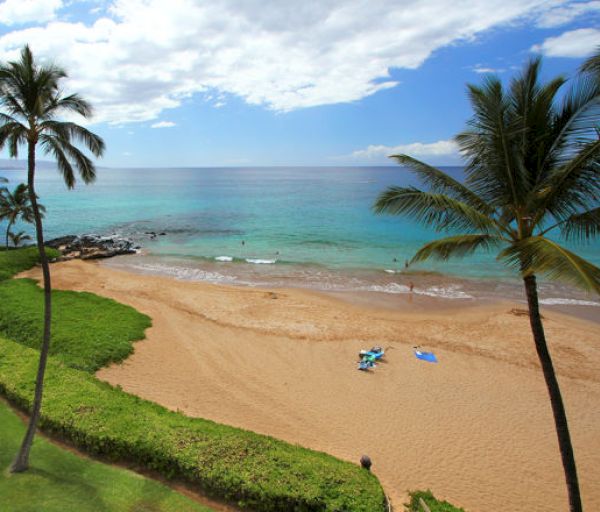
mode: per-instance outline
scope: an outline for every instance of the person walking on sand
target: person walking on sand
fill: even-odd
[[[414,286],[414,284],[411,280],[409,283],[409,288],[410,292],[413,292]]]

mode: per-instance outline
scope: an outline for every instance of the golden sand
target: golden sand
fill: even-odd
[[[435,495],[473,512],[510,511],[544,512],[567,510],[566,492],[549,400],[532,341],[527,317],[509,313],[515,303],[425,311],[412,308],[394,310],[354,304],[313,292],[298,290],[270,290],[221,286],[126,273],[89,262],[74,261],[52,265],[53,284],[56,288],[89,291],[128,304],[153,318],[153,326],[126,362],[98,371],[97,376],[128,391],[173,409],[269,435],[357,462],[363,453],[372,457],[374,470],[398,510],[408,490],[431,488]],[[585,510],[600,510],[600,326],[551,311],[544,311],[545,327],[567,408]],[[386,347],[386,359],[373,372],[358,372],[355,363],[359,349],[376,345]],[[431,364],[415,359],[411,348],[417,344],[436,352],[440,364]],[[39,269],[27,273],[39,279]]]

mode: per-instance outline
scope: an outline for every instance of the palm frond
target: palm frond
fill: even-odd
[[[26,142],[26,134],[19,130],[20,131],[12,131],[8,138],[8,146],[9,156],[12,158],[18,158],[18,147]]]
[[[373,207],[376,214],[386,213],[394,215],[405,215],[428,226],[432,226],[439,231],[451,229],[491,232],[497,233],[499,229],[494,220],[470,205],[443,194],[424,192],[413,187],[390,187],[379,195]]]
[[[26,138],[27,128],[18,122],[14,121],[8,121],[4,124],[0,124],[0,150],[2,150],[8,142],[10,156],[17,156],[12,154],[12,148],[15,142],[19,143],[20,142],[25,142]],[[12,140],[16,138],[16,141]]]
[[[412,258],[410,263],[416,263],[431,258],[446,260],[452,257],[463,257],[472,254],[479,249],[487,250],[500,244],[503,240],[499,237],[486,234],[466,234],[462,235],[457,235],[433,241],[420,248]]]
[[[70,144],[72,140],[83,143],[96,157],[101,157],[105,149],[105,145],[102,138],[81,126],[71,122],[63,122],[51,120],[40,122],[40,131],[45,132],[49,132],[62,140],[64,144]]]
[[[73,164],[77,167],[80,176],[86,184],[92,183],[96,178],[95,166],[91,160],[82,152],[66,140],[54,135],[42,134],[40,137],[40,144],[43,151],[47,154],[51,154],[56,158],[59,170],[62,174],[68,188],[73,188],[76,180],[73,171]]]
[[[70,159],[74,162],[78,170],[79,175],[86,185],[94,182],[96,178],[96,171],[95,166],[91,159],[74,146],[70,145],[64,148],[69,155]]]
[[[588,211],[573,215],[560,225],[561,236],[567,240],[580,241],[587,241],[600,235],[600,207]]]
[[[556,113],[551,123],[552,131],[552,144],[546,152],[544,167],[548,169],[565,164],[572,157],[582,144],[588,143],[593,136],[598,124],[598,119],[600,115],[600,81],[584,75],[577,80],[565,96],[561,107]]]
[[[525,238],[514,243],[500,253],[498,258],[517,270],[524,276],[534,274],[540,274],[552,280],[561,280],[575,285],[586,290],[595,292],[600,294],[600,269],[588,261],[563,247],[557,243],[541,236]]]
[[[16,116],[20,116],[23,120],[27,120],[27,113],[25,107],[22,103],[22,101],[14,95],[8,90],[4,87],[0,86],[2,91],[1,99],[1,103],[12,115]]]
[[[72,94],[65,97],[56,97],[52,103],[47,108],[46,112],[48,115],[52,111],[62,111],[75,112],[86,118],[92,116],[93,112],[92,106],[78,94]]]
[[[562,166],[552,170],[547,176],[532,192],[529,202],[529,211],[536,211],[539,217],[546,211],[561,220],[582,210],[586,210],[600,199],[600,139],[581,146],[577,154]]]
[[[600,75],[600,46],[597,46],[594,54],[593,54],[581,65],[580,70],[583,73],[594,73]]]
[[[511,113],[511,102],[503,90],[501,82],[495,77],[485,79],[481,87],[468,85],[469,98],[474,112],[468,123],[470,128],[455,137],[463,155],[468,159],[466,185],[492,206],[511,204],[519,204],[529,188],[527,177],[518,161],[518,152],[515,147],[515,138],[522,130],[522,126]]]
[[[70,190],[75,186],[75,178],[72,165],[67,156],[62,145],[56,137],[43,134],[40,137],[40,144],[45,154],[52,154],[57,162],[57,166],[63,177],[65,183]]]
[[[404,154],[399,154],[389,156],[401,165],[407,167],[419,177],[429,188],[433,192],[445,194],[462,201],[489,214],[493,213],[493,209],[475,193],[461,183],[439,169]]]

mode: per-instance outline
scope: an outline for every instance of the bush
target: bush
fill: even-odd
[[[384,509],[384,493],[376,477],[358,466],[329,456],[265,436],[201,419],[190,418],[124,392],[98,380],[87,373],[70,368],[50,357],[47,368],[44,400],[40,426],[70,440],[76,445],[90,452],[107,456],[115,460],[127,460],[158,471],[168,477],[178,477],[198,485],[210,494],[238,502],[240,506],[259,511],[354,511],[375,512]],[[22,409],[30,410],[39,353],[34,350],[0,338],[0,392]]]
[[[407,511],[412,512],[424,512],[418,500],[422,498],[429,508],[431,512],[465,512],[464,509],[456,507],[445,501],[440,501],[435,498],[431,491],[427,490],[428,491],[418,491],[410,492],[410,503],[405,505]]]
[[[110,363],[122,361],[133,352],[133,342],[144,338],[144,332],[151,324],[150,318],[130,307],[90,293],[66,291],[53,291],[52,339],[49,353],[72,367],[92,372]],[[20,279],[0,282],[0,334],[12,340],[33,348],[39,348],[42,339],[43,325],[43,291],[34,281],[27,279]]]
[[[89,457],[81,457],[38,436],[32,449],[30,470],[16,475],[6,471],[18,450],[24,435],[26,426],[4,401],[0,399],[0,422],[2,435],[0,435],[0,490],[2,512],[105,512],[109,511],[166,512],[215,512],[163,484],[121,468],[91,460]]]

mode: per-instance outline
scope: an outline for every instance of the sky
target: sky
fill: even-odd
[[[458,165],[461,161],[452,137],[465,128],[471,112],[466,94],[466,83],[480,83],[489,72],[508,82],[531,57],[543,55],[543,77],[573,76],[582,61],[600,46],[600,0],[113,0],[6,0],[0,3],[0,62],[16,60],[23,45],[29,44],[37,60],[59,64],[70,75],[63,82],[64,93],[77,92],[93,103],[95,114],[91,121],[77,120],[105,139],[107,150],[99,165],[113,167],[308,166],[389,165],[389,154],[405,153],[435,165]]]

